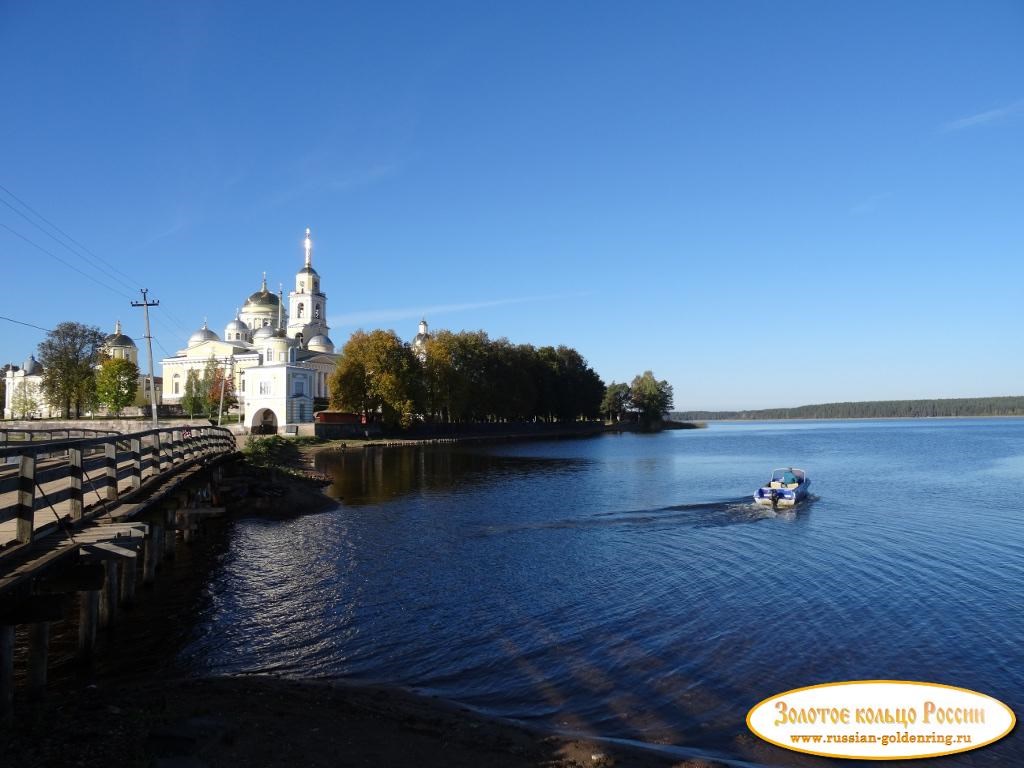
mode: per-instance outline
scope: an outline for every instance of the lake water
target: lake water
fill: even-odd
[[[743,718],[757,701],[787,689],[842,679],[910,679],[958,685],[990,694],[1024,713],[1024,419],[712,424],[709,429],[573,440],[348,453],[332,466],[337,509],[288,520],[245,519],[236,523],[185,657],[195,669],[212,674],[254,672],[386,682],[422,690],[492,713],[538,724],[649,743],[680,745],[765,765],[852,765],[778,750],[749,735]],[[775,466],[804,466],[812,479],[812,499],[793,512],[773,512],[750,503],[750,494]],[[927,762],[928,767],[1024,765],[1024,741],[1017,732],[995,746]]]

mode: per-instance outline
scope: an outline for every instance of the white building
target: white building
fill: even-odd
[[[5,398],[3,415],[5,419],[40,418],[49,418],[60,415],[59,411],[48,403],[42,392],[42,366],[31,354],[20,367],[12,366],[5,372]]]
[[[326,320],[327,297],[321,290],[320,275],[312,268],[312,242],[307,228],[304,242],[305,264],[295,275],[295,290],[290,292],[286,321],[282,292],[276,295],[268,291],[265,272],[260,290],[252,294],[225,327],[223,340],[205,324],[190,337],[186,348],[161,361],[163,373],[163,402],[181,403],[190,370],[196,370],[200,378],[211,359],[232,379],[247,428],[270,431],[287,425],[313,421],[313,399],[328,397],[327,379],[335,367],[337,359]]]

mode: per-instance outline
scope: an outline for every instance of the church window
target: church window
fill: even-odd
[[[304,281],[300,281],[299,284],[299,292],[301,293],[305,292],[305,285]]]
[[[319,284],[317,280],[313,280],[312,285],[314,294],[315,293],[319,291]]]
[[[173,379],[173,394],[180,394],[180,374],[174,374]]]
[[[314,319],[319,321],[320,317],[320,305],[316,303],[314,313]]]
[[[271,394],[271,382],[267,381],[261,381],[259,388],[259,394],[264,395]]]
[[[305,383],[303,379],[296,379],[294,383],[294,392],[295,396],[303,396],[305,393],[305,389],[304,385]]]
[[[301,320],[304,316],[304,303],[300,302],[299,301],[297,311],[297,318]]]

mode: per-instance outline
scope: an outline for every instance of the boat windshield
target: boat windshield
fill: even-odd
[[[781,482],[785,484],[790,484],[800,482],[803,474],[800,470],[795,470],[791,468],[779,469],[773,471],[772,480]]]

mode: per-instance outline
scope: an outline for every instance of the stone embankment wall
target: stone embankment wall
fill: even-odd
[[[116,431],[124,434],[152,429],[152,422],[148,419],[94,419],[72,420],[47,420],[6,420],[0,421],[0,428],[12,430],[23,429],[36,431],[52,429],[84,429]],[[163,427],[191,425],[196,426],[210,426],[209,420],[200,418],[193,419],[181,418],[160,419],[159,425]]]

